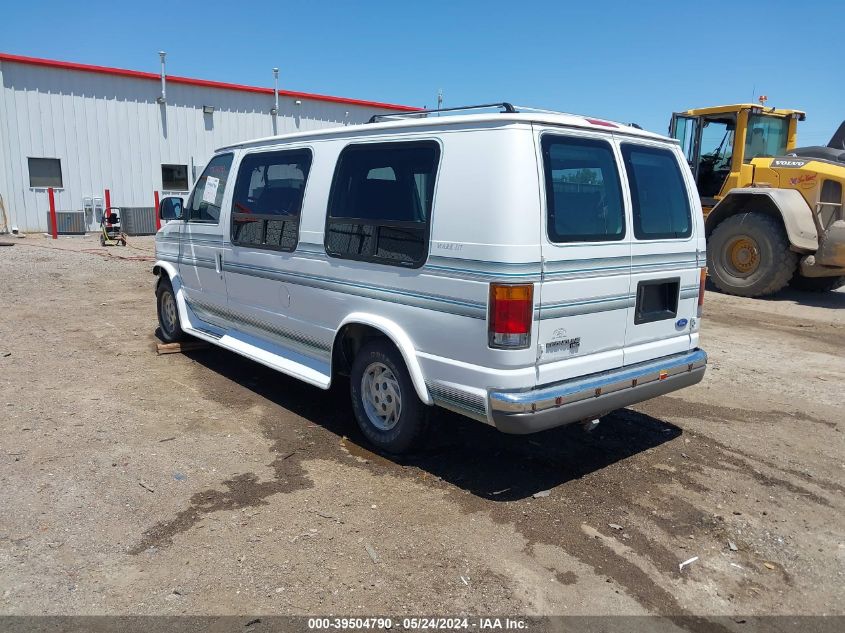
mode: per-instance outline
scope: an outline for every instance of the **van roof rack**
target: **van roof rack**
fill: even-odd
[[[435,109],[426,109],[407,112],[378,114],[372,116],[367,123],[375,123],[380,120],[391,119],[401,117],[418,117],[416,116],[426,117],[432,113],[438,113],[493,108],[501,108],[503,113],[518,113],[517,109],[511,103],[505,102],[487,104],[471,105],[455,107]]]

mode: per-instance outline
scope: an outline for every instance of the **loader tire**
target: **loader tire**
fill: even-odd
[[[833,277],[805,277],[796,272],[790,282],[790,286],[797,290],[820,293],[835,290],[845,285],[845,276]]]
[[[750,212],[731,216],[716,226],[707,245],[708,271],[715,286],[724,293],[747,297],[758,297],[774,294],[786,286],[792,278],[797,267],[798,255],[790,250],[790,244],[782,224],[776,219],[764,214]]]

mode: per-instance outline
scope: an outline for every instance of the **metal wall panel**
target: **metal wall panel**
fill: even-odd
[[[273,135],[273,95],[168,82],[166,106],[156,103],[161,84],[151,80],[2,61],[0,65],[0,187],[11,222],[24,231],[46,231],[47,190],[29,187],[27,157],[61,158],[63,188],[56,191],[57,208],[81,208],[83,196],[103,196],[104,189],[110,189],[112,206],[152,206],[154,191],[162,191],[161,164],[187,164],[191,187],[193,183],[192,167],[205,165],[215,148],[249,139]],[[357,105],[305,99],[297,106],[294,98],[280,96],[277,134],[367,121],[371,115],[385,110]],[[214,107],[213,114],[203,114],[204,104]],[[93,218],[88,230],[98,229]]]

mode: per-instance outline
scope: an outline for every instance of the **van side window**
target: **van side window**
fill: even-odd
[[[430,217],[439,153],[439,145],[431,141],[349,145],[341,152],[336,169],[328,204],[325,245],[328,254],[334,257],[361,260],[399,266],[420,267],[427,258]]]
[[[199,222],[215,224],[219,222],[220,211],[228,177],[233,158],[233,154],[222,154],[214,157],[208,164],[197,182],[188,202],[189,215],[188,220],[192,222]]]
[[[611,144],[602,140],[545,135],[541,138],[546,185],[548,237],[551,241],[561,243],[574,242],[618,241],[625,237],[625,224],[619,175]]]
[[[292,252],[297,247],[299,222],[305,187],[312,160],[311,150],[297,150],[256,153],[245,155],[241,162],[233,194],[231,239],[234,244]]]
[[[692,224],[689,197],[678,160],[671,150],[627,143],[622,143],[622,152],[631,191],[634,232],[636,239],[661,239],[684,238],[691,236]]]

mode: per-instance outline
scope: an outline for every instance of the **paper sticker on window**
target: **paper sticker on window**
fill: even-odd
[[[219,183],[219,179],[214,177],[209,176],[206,180],[202,200],[210,204],[216,205],[216,200]]]

